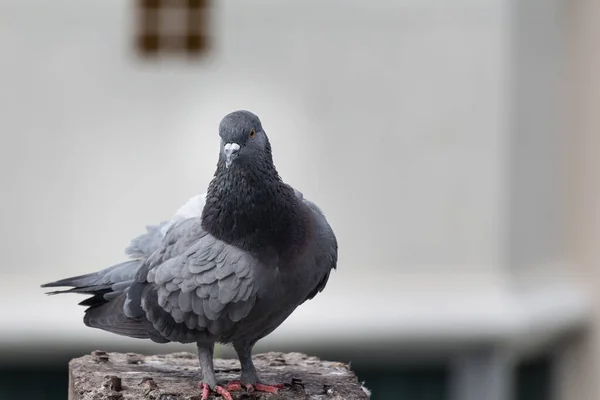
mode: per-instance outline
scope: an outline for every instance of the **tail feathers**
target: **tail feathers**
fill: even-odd
[[[104,285],[102,286],[80,287],[76,287],[71,289],[46,292],[47,295],[54,295],[68,293],[91,294],[95,294],[100,292],[107,293],[111,291],[111,285]]]
[[[147,324],[144,320],[133,319],[129,318],[124,314],[123,307],[125,300],[125,295],[121,296],[111,301],[103,300],[103,303],[89,304],[92,306],[85,311],[84,322],[87,326],[104,330],[113,333],[134,338],[151,339],[151,333],[148,328]],[[92,300],[88,298],[86,301]]]
[[[87,274],[71,277],[48,283],[41,285],[41,287],[57,287],[66,286],[79,287],[88,286],[95,283],[96,284],[101,282],[103,277],[107,276],[113,271],[121,266],[127,263],[122,263],[110,267],[103,270]]]
[[[54,291],[47,294],[76,293],[91,295],[78,304],[89,307],[85,310],[84,323],[88,326],[104,330],[113,333],[134,338],[150,339],[158,343],[165,343],[169,340],[161,336],[146,318],[140,303],[143,290],[143,286],[135,282],[136,273],[144,261],[132,260],[105,269],[94,273],[64,279],[42,285],[42,287],[48,287],[71,286],[71,289]],[[127,295],[132,287],[132,296]]]
[[[41,285],[41,287],[55,287],[68,286],[72,289],[49,292],[50,295],[69,293],[96,294],[102,292],[109,292],[114,290],[114,286],[122,286],[133,281],[135,274],[141,263],[136,260],[132,260],[112,266],[100,271],[92,273],[63,279]]]
[[[106,299],[106,295],[112,292],[108,291],[102,291],[78,303],[78,305],[92,307],[97,307],[104,304],[110,301]],[[68,291],[61,291],[59,292],[53,292],[48,294],[56,294],[70,292]]]

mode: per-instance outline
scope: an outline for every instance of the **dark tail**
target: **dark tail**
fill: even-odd
[[[144,319],[135,319],[127,317],[124,312],[124,304],[126,300],[126,295],[121,295],[113,300],[96,303],[86,310],[84,318],[84,322],[87,326],[101,329],[113,333],[134,338],[146,339],[150,338],[148,328],[152,329]]]
[[[63,279],[41,285],[43,287],[72,287],[68,289],[49,292],[46,294],[53,295],[67,293],[77,293],[91,296],[78,304],[88,307],[85,312],[84,323],[88,326],[97,328],[117,334],[137,338],[150,338],[157,341],[161,338],[155,338],[155,331],[142,314],[134,315],[127,311],[127,302],[140,303],[140,293],[134,295],[135,299],[128,299],[128,290],[134,282],[137,271],[143,262],[139,260],[133,260],[118,264],[97,272]]]

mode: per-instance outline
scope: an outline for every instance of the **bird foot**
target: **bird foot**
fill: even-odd
[[[273,393],[275,394],[279,392],[277,390],[285,388],[285,384],[266,385],[258,383],[258,384],[254,385],[253,389],[258,392]],[[248,386],[252,387],[252,385],[247,385],[248,388]]]
[[[258,392],[271,393],[275,394],[279,392],[277,390],[285,388],[285,384],[267,385],[258,383],[255,385],[248,384],[243,385],[247,392],[254,392],[254,391]],[[238,391],[242,390],[242,385],[240,381],[232,381],[226,385],[226,391]]]
[[[240,391],[242,390],[242,386],[240,381],[230,381],[225,387],[226,390],[231,391]]]
[[[214,391],[226,400],[233,400],[232,396],[231,395],[228,390],[219,385],[215,386]],[[199,386],[202,390],[201,400],[208,400],[211,390],[208,384],[202,383],[200,383]]]

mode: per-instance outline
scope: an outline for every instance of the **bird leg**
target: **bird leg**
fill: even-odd
[[[202,380],[198,386],[202,391],[201,400],[207,400],[212,390],[213,391],[219,394],[226,400],[233,400],[231,394],[224,388],[216,384],[216,378],[214,372],[213,360],[214,344],[209,344],[197,343],[199,363],[202,371]]]
[[[229,390],[239,390],[243,387],[249,392],[258,391],[256,392],[277,393],[279,389],[283,389],[285,385],[281,384],[271,385],[262,384],[259,378],[251,357],[252,349],[254,344],[240,343],[234,343],[234,348],[240,361],[241,367],[241,376],[240,381],[232,381],[225,387]]]
[[[251,357],[252,349],[253,345],[242,345],[235,343],[234,348],[238,356],[241,366],[241,376],[240,381],[245,385],[253,385],[257,384],[260,380],[259,378]]]

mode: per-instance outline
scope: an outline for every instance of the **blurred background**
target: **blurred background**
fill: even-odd
[[[0,399],[66,399],[68,360],[96,349],[150,353],[195,350],[193,346],[161,345],[121,337],[83,326],[79,296],[46,297],[39,284],[96,270],[124,260],[124,247],[147,226],[167,219],[190,197],[205,190],[216,167],[219,120],[230,111],[244,108],[259,114],[273,146],[275,162],[283,178],[323,208],[341,243],[339,265],[324,292],[298,309],[278,330],[260,342],[255,351],[293,350],[350,363],[375,399],[436,400],[600,400],[600,345],[598,295],[600,284],[600,159],[595,155],[600,145],[600,2],[593,0],[369,0],[215,0],[202,9],[197,35],[186,43],[197,55],[188,56],[182,48],[143,57],[136,46],[142,9],[136,2],[119,0],[0,0],[0,221]],[[170,11],[164,29],[177,33],[186,9]],[[143,43],[147,50],[157,49],[151,37]],[[219,348],[219,356],[232,357],[231,349]]]

